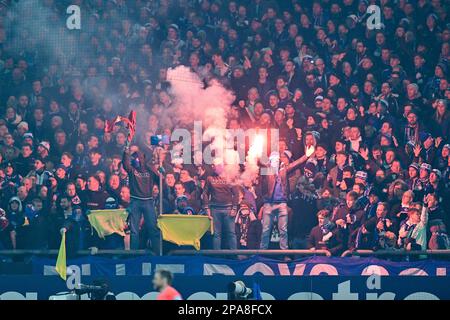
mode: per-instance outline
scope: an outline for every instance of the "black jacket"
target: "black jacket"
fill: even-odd
[[[207,179],[202,196],[203,207],[208,208],[209,206],[224,207],[232,207],[237,208],[239,199],[239,193],[237,185],[233,185],[228,182],[224,179],[218,176],[209,176]]]
[[[139,170],[135,168],[131,165],[131,157],[129,152],[125,151],[123,155],[123,165],[129,176],[129,183],[131,198],[143,200],[149,200],[153,198],[152,189],[155,183],[154,178],[155,178],[155,174],[151,168],[146,164],[145,160],[145,156],[141,153],[139,155],[139,159],[141,163]]]
[[[323,234],[322,230],[320,226],[315,226],[311,231],[308,241],[308,248],[314,248],[317,250],[328,250],[331,254],[335,256],[339,256],[346,248],[345,237],[341,228],[335,227],[332,231],[332,237],[327,241],[323,242]]]
[[[86,208],[90,210],[100,210],[105,208],[105,204],[107,199],[109,196],[107,192],[101,190],[99,191],[94,191],[88,190],[86,193]]]

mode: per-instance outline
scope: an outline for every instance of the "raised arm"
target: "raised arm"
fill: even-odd
[[[427,226],[428,222],[428,207],[424,205],[422,208],[421,217],[421,222],[420,222],[423,226]]]
[[[132,171],[131,163],[130,150],[128,147],[126,147],[123,153],[122,162],[122,164],[124,168],[128,173]]]
[[[306,162],[306,161],[310,158],[305,155],[303,155],[303,156],[288,165],[287,170],[289,172],[296,169],[297,167]]]

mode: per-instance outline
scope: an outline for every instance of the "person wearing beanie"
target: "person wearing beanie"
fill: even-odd
[[[47,161],[48,158],[49,160],[50,144],[50,143],[46,141],[41,141],[37,147],[37,155],[45,161]]]
[[[357,171],[355,174],[355,183],[362,183],[360,184],[366,185],[367,183],[367,179],[368,177],[367,172],[363,171]]]
[[[418,200],[422,199],[425,194],[425,189],[429,182],[429,177],[431,172],[432,166],[427,163],[422,163],[419,168],[419,175],[414,185],[412,190],[414,191],[415,195]]]
[[[34,145],[34,137],[33,133],[29,132],[27,132],[23,134],[22,138],[22,142],[25,144],[26,144]]]
[[[365,216],[364,218],[366,221],[370,219],[376,215],[376,211],[380,197],[377,190],[374,188],[370,188],[369,192],[367,193],[367,197],[368,201],[365,207],[364,208]]]
[[[414,191],[419,189],[419,175],[420,167],[417,163],[413,162],[409,165],[408,170],[408,177],[406,180],[407,183],[409,188],[410,189]]]
[[[305,177],[312,180],[315,176],[317,172],[317,170],[316,166],[313,162],[307,161],[303,169]]]
[[[436,194],[438,197],[440,202],[441,202],[445,195],[444,194],[444,189],[442,181],[442,174],[440,170],[436,169],[432,169],[431,173],[430,173],[428,182],[425,186],[424,194],[425,196],[429,194]]]
[[[436,157],[436,153],[437,153],[435,145],[435,141],[433,137],[430,133],[422,132],[419,135],[420,142],[422,147],[415,146],[417,147],[413,149],[414,153],[414,157],[413,161],[419,163],[423,162],[430,163],[434,163]]]
[[[255,250],[260,248],[260,244],[262,231],[262,226],[261,221],[257,219],[256,215],[250,204],[244,201],[240,205],[235,219],[236,233],[238,243],[237,246],[238,249],[253,249]]]

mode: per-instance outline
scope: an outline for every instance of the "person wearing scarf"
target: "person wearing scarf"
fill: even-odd
[[[428,220],[428,197],[424,200],[424,204],[421,211],[415,207],[409,208],[408,213],[408,218],[401,226],[399,231],[398,246],[410,250],[417,249],[426,250],[427,246],[427,236],[426,232]]]
[[[332,215],[330,211],[326,210],[321,210],[317,213],[318,225],[312,228],[308,242],[308,248],[311,250],[322,250],[320,249],[328,250],[333,255],[338,255],[342,253],[345,249],[345,242],[343,238],[343,235],[340,229],[336,227],[336,224],[331,221]]]
[[[260,220],[258,220],[250,204],[246,202],[242,202],[238,211],[235,219],[237,240],[238,240],[238,248],[243,249],[259,249],[261,240],[262,226]]]

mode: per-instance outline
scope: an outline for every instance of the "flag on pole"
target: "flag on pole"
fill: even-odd
[[[61,242],[57,259],[55,268],[57,273],[58,273],[63,280],[66,280],[67,276],[67,271],[66,250],[66,235],[65,231],[62,235],[62,239]]]
[[[123,116],[118,116],[112,120],[107,120],[105,126],[105,133],[110,133],[114,131],[114,127],[116,124],[121,122],[124,123],[129,131],[128,137],[128,141],[131,142],[135,134],[136,130],[136,113],[133,109],[133,111],[131,111],[128,118]]]
[[[128,128],[129,130],[128,141],[131,142],[135,134],[136,130],[136,113],[133,109],[130,113],[128,120]]]
[[[121,117],[119,116],[118,115],[115,119],[111,120],[107,120],[105,124],[105,133],[110,133],[114,131],[114,127],[117,123],[121,122]]]

